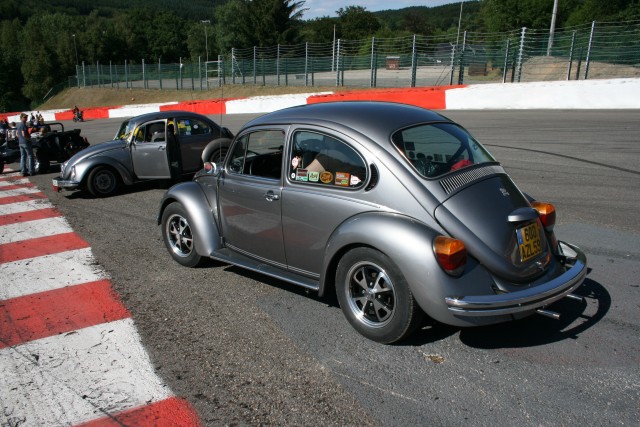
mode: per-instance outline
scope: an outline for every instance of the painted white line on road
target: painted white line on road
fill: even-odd
[[[0,392],[0,425],[48,426],[73,425],[168,398],[173,395],[155,373],[131,318],[128,318],[41,339],[0,350]]]
[[[40,200],[35,200],[20,202],[13,203],[4,205],[0,205],[0,215],[5,215],[30,211],[49,208],[51,208],[54,206],[46,199],[42,199]]]
[[[0,244],[15,242],[30,239],[72,232],[72,229],[63,217],[56,217],[2,226],[0,226]]]
[[[34,186],[35,187],[26,187],[8,190],[0,190],[0,198],[7,197],[22,195],[27,194],[37,193],[41,192],[38,188]]]
[[[51,290],[77,284],[93,282],[107,278],[107,274],[99,267],[95,265],[95,261],[90,248],[86,248],[1,264],[0,265],[0,276],[3,284],[0,288],[0,300],[8,299]]]
[[[26,184],[30,182],[27,178],[19,178],[21,179],[8,180],[4,181],[0,181],[0,188],[3,187],[13,185],[22,185]]]

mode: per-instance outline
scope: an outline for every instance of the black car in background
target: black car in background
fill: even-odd
[[[80,136],[80,129],[65,131],[62,123],[54,122],[39,127],[31,133],[31,138],[34,151],[35,161],[35,173],[45,173],[49,171],[51,162],[62,163],[78,152],[90,145],[86,137]],[[4,163],[12,163],[20,160],[20,153],[17,139],[15,135],[15,129],[0,130],[0,173],[4,168]]]

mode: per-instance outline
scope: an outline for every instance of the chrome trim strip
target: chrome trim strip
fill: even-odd
[[[225,246],[230,249],[243,255],[263,263],[269,265],[275,266],[281,269],[286,270],[287,266],[284,264],[272,261],[262,257],[257,256],[251,253],[236,247],[225,242]]]
[[[575,261],[574,265],[564,273],[548,282],[525,290],[508,293],[492,295],[466,296],[449,296],[444,299],[449,310],[462,315],[475,317],[505,315],[538,309],[554,302],[570,294],[583,283],[587,273],[586,256],[579,248],[564,242],[559,242],[575,251],[576,257],[571,259]]]

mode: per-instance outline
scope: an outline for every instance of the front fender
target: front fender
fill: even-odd
[[[84,183],[87,177],[90,170],[98,166],[109,166],[118,172],[124,184],[129,185],[133,184],[134,182],[133,176],[131,171],[128,167],[112,157],[104,156],[97,156],[84,159],[74,165],[76,173],[76,181]]]
[[[383,252],[398,266],[409,286],[418,304],[430,317],[447,324],[459,324],[453,315],[449,312],[444,302],[446,296],[459,289],[471,289],[480,294],[493,294],[491,287],[491,278],[483,267],[479,265],[475,259],[469,257],[465,271],[460,278],[454,278],[443,271],[436,259],[433,249],[434,238],[443,233],[430,227],[424,223],[413,218],[394,213],[384,213],[376,212],[357,215],[344,222],[332,233],[324,253],[324,263],[320,280],[320,296],[334,284],[335,274],[339,261],[348,250],[360,246],[368,246]]]
[[[191,227],[195,243],[195,250],[199,255],[210,257],[213,252],[221,248],[221,242],[219,230],[214,218],[211,206],[206,196],[198,182],[190,181],[177,184],[166,191],[161,201],[157,219],[157,223],[160,225],[163,213],[167,206],[173,202],[178,202],[184,207],[190,217]]]

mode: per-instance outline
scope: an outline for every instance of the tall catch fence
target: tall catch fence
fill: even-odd
[[[551,31],[524,28],[504,33],[465,32],[435,36],[416,35],[393,38],[374,38],[363,40],[338,39],[329,43],[314,43],[233,49],[227,54],[218,56],[217,61],[189,61],[167,64],[128,60],[121,64],[82,64],[77,67],[77,75],[70,78],[70,85],[127,88],[206,90],[228,84],[302,86],[334,86],[382,88],[450,85],[457,84],[506,83],[640,77],[640,21],[616,23],[597,23]]]

